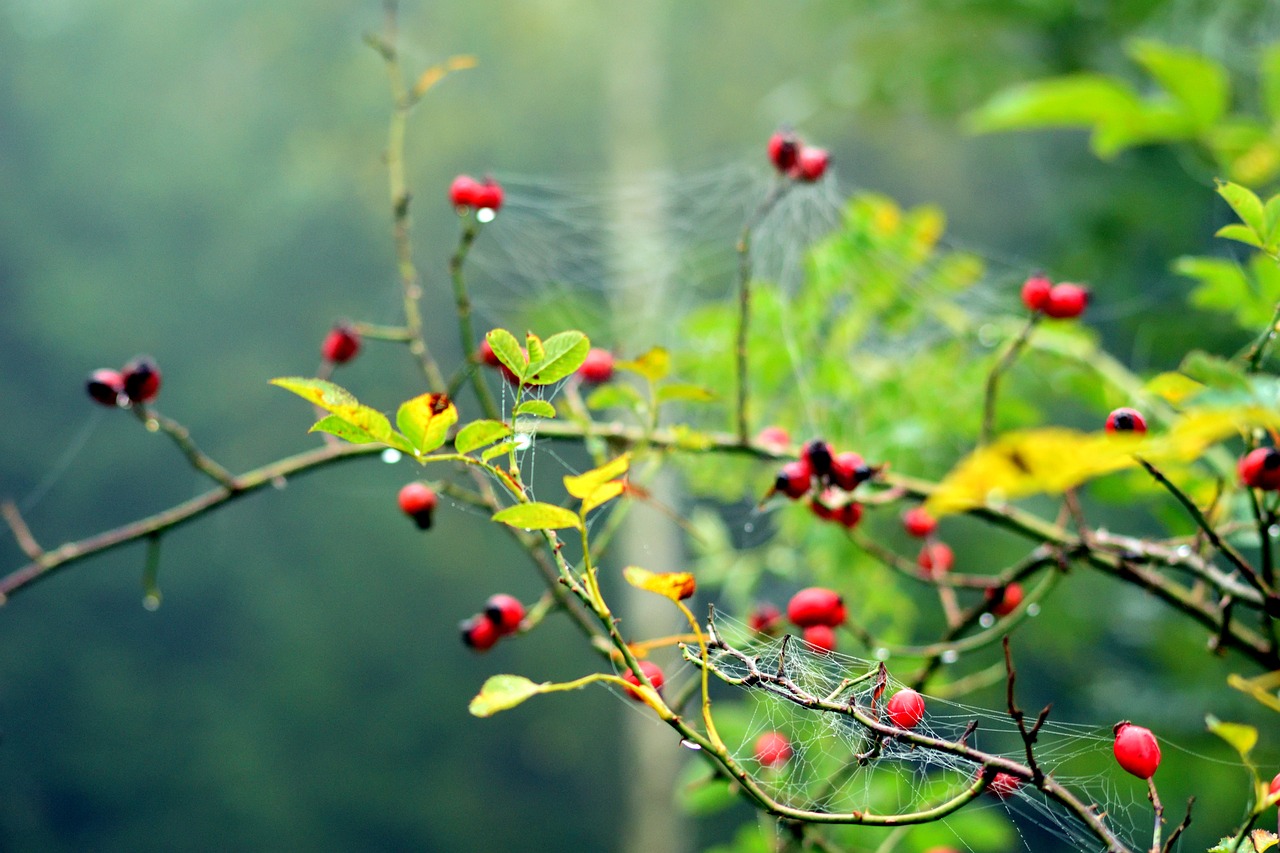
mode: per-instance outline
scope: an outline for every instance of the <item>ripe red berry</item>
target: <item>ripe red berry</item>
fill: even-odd
[[[1021,783],[1019,777],[1013,775],[1005,772],[997,772],[987,789],[991,793],[999,799],[1006,799],[1015,794]]]
[[[793,754],[793,750],[789,739],[781,733],[776,731],[766,731],[757,738],[754,747],[754,754],[756,759],[762,766],[770,768],[777,768],[786,764]]]
[[[1141,779],[1150,779],[1157,769],[1161,759],[1161,753],[1155,737],[1149,729],[1123,721],[1114,726],[1115,739],[1113,749],[1117,761],[1125,770]]]
[[[782,129],[775,132],[768,141],[767,148],[769,159],[780,173],[786,174],[795,166],[801,145],[799,138],[790,129]]]
[[[925,538],[933,534],[937,526],[937,520],[926,510],[921,505],[910,509],[903,514],[903,524],[906,531],[909,535],[919,538]]]
[[[1024,598],[1024,591],[1020,583],[1014,582],[1004,587],[1003,591],[995,589],[988,589],[985,594],[988,602],[995,602],[990,608],[992,613],[997,616],[1006,616],[1015,610]]]
[[[507,635],[515,632],[519,627],[525,616],[525,608],[519,600],[508,594],[501,593],[491,596],[486,602],[483,613],[494,625],[500,635]]]
[[[147,356],[139,356],[126,364],[122,369],[124,394],[134,403],[146,403],[152,401],[157,395],[161,385],[161,374],[155,362]]]
[[[1268,794],[1273,795],[1280,793],[1280,774],[1277,774],[1271,781]]]
[[[934,576],[945,574],[954,566],[954,553],[948,545],[942,542],[933,542],[925,545],[921,550],[917,559],[917,563],[927,574]]]
[[[787,606],[787,616],[797,626],[803,628],[818,625],[833,627],[844,623],[847,615],[842,597],[832,590],[819,587],[810,587],[799,591],[792,596]]]
[[[790,436],[787,430],[778,426],[767,426],[760,431],[756,437],[756,443],[772,451],[779,452],[790,446]]]
[[[798,153],[794,167],[790,170],[789,175],[795,180],[809,183],[818,181],[822,178],[829,164],[829,152],[825,149],[803,145]]]
[[[500,637],[500,633],[492,621],[483,614],[478,614],[462,621],[459,625],[459,630],[464,644],[476,651],[486,651],[494,646]]]
[[[475,358],[479,362],[487,366],[494,367],[498,367],[501,363],[487,339],[482,339],[477,349]]]
[[[361,340],[357,331],[347,324],[337,324],[330,330],[323,342],[321,352],[324,359],[329,362],[340,364],[347,362],[357,355],[361,346]]]
[[[838,454],[833,457],[830,464],[830,476],[833,483],[840,488],[846,491],[852,491],[857,485],[871,477],[872,470],[860,455],[851,451],[846,451]]]
[[[857,526],[861,519],[863,514],[862,505],[854,501],[848,501],[840,506],[835,520],[844,527],[851,530]]]
[[[103,368],[94,371],[87,380],[86,387],[87,392],[91,398],[102,405],[114,407],[119,404],[120,397],[124,392],[124,378],[120,372],[112,369]]]
[[[811,470],[809,464],[804,461],[795,461],[784,464],[778,473],[774,484],[773,491],[781,493],[792,499],[798,499],[809,491],[811,484]]]
[[[661,690],[665,682],[665,677],[661,668],[650,660],[641,660],[639,664],[639,668],[649,680],[655,690]],[[623,676],[624,680],[633,685],[639,686],[641,682],[639,678],[633,670],[629,669]],[[629,687],[625,690],[629,697],[637,701],[641,701],[641,694]]]
[[[821,439],[814,439],[804,445],[802,449],[802,459],[808,463],[812,475],[824,480],[830,476],[832,471],[833,457],[830,446],[827,442]]]
[[[1090,296],[1090,291],[1082,285],[1071,283],[1060,283],[1052,287],[1043,309],[1046,315],[1053,318],[1074,318],[1080,316],[1087,306]]]
[[[1105,424],[1106,432],[1133,432],[1141,434],[1147,432],[1147,424],[1142,414],[1135,409],[1127,407],[1121,407],[1114,410],[1109,414]]]
[[[923,697],[913,689],[905,688],[892,695],[885,708],[892,723],[899,728],[908,729],[914,728],[923,718],[925,714],[925,703]]]
[[[1022,287],[1021,298],[1024,305],[1032,312],[1039,312],[1044,311],[1048,303],[1053,285],[1048,277],[1040,273],[1036,273],[1027,278]]]
[[[821,654],[825,654],[835,651],[837,647],[837,642],[835,632],[829,625],[811,625],[803,629],[801,637],[815,651]]]
[[[430,529],[432,522],[432,516],[438,502],[437,494],[424,483],[415,481],[405,485],[398,494],[398,500],[401,511],[413,519],[420,530]]]
[[[820,518],[838,523],[849,529],[855,528],[862,518],[862,505],[854,501],[848,500],[844,493],[836,489],[828,488],[810,501],[810,507],[814,514]]]
[[[593,383],[602,383],[611,379],[614,371],[614,357],[608,350],[597,348],[591,348],[582,364],[578,369],[577,373],[583,381]]]
[[[1273,448],[1267,447],[1254,449],[1240,459],[1237,467],[1240,481],[1243,486],[1267,490],[1280,490],[1280,452]]]
[[[456,208],[465,209],[477,206],[477,192],[482,185],[473,178],[466,174],[455,177],[449,188],[449,199]]]
[[[770,603],[759,603],[748,616],[747,623],[750,630],[756,634],[769,635],[775,635],[780,627],[782,615],[778,608]]]
[[[495,212],[501,208],[504,200],[504,192],[501,186],[491,178],[486,178],[483,183],[479,184],[472,194],[474,206],[478,209],[487,209]]]

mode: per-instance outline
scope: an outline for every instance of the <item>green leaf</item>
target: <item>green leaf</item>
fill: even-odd
[[[526,349],[528,356],[529,363],[532,365],[540,362],[544,359],[545,355],[544,345],[542,339],[531,331],[526,333]]]
[[[1215,232],[1214,236],[1244,243],[1260,249],[1265,248],[1265,244],[1254,231],[1245,225],[1239,224],[1230,224],[1220,228]]]
[[[512,431],[507,424],[493,420],[479,420],[468,424],[459,430],[455,438],[454,445],[458,453],[464,454],[510,435]]]
[[[292,392],[325,410],[332,411],[337,407],[359,406],[357,399],[344,388],[326,380],[301,377],[281,377],[270,380],[271,384]]]
[[[1280,122],[1280,43],[1275,43],[1265,48],[1262,53],[1260,68],[1261,85],[1264,103],[1268,115],[1273,122]]]
[[[556,411],[553,405],[543,400],[535,399],[526,401],[517,406],[513,413],[515,416],[526,415],[548,418],[552,418],[556,417]]]
[[[337,415],[331,414],[318,421],[310,428],[309,432],[323,432],[331,434],[351,443],[357,444],[375,443],[381,441],[367,431]]]
[[[1256,235],[1258,242],[1254,245],[1260,245],[1266,234],[1266,218],[1263,204],[1255,193],[1247,188],[1235,183],[1218,180],[1217,185],[1217,192],[1225,199],[1241,221]],[[1222,233],[1225,229],[1218,231],[1218,236],[1227,236]],[[1241,239],[1233,236],[1232,239]]]
[[[513,527],[529,530],[542,530],[572,528],[582,530],[582,523],[577,513],[562,507],[540,502],[533,502],[513,505],[502,510],[492,516],[492,520],[501,522]]]
[[[397,413],[397,426],[417,452],[424,454],[430,453],[444,444],[450,427],[458,421],[458,412],[446,394],[428,393],[411,399],[401,405]]]
[[[514,335],[503,329],[495,329],[486,334],[486,339],[497,358],[504,365],[518,378],[523,378],[528,364],[528,359]]]
[[[977,133],[1060,127],[1093,128],[1093,147],[1100,156],[1108,156],[1122,149],[1122,128],[1140,123],[1144,117],[1144,104],[1129,86],[1108,76],[1097,74],[1078,74],[1021,84],[999,92],[966,118],[968,130]]]
[[[1208,730],[1219,737],[1231,746],[1240,755],[1241,759],[1247,762],[1249,754],[1258,741],[1258,732],[1256,728],[1242,724],[1221,721],[1213,715],[1207,715],[1205,719]]]
[[[536,683],[519,675],[500,674],[492,676],[485,681],[480,691],[469,703],[468,709],[471,714],[477,717],[487,717],[520,704],[543,691],[546,685]]]
[[[504,441],[489,448],[481,454],[481,460],[487,462],[498,456],[508,453],[517,446],[517,442],[513,440],[511,441]]]
[[[637,411],[644,406],[644,400],[636,389],[624,384],[615,383],[601,386],[590,393],[586,399],[586,404],[589,408],[597,410],[618,407],[625,408]]]
[[[659,402],[677,401],[700,402],[710,402],[716,400],[716,395],[708,389],[697,385],[682,383],[672,383],[662,385],[657,389],[656,396]]]
[[[655,347],[635,359],[616,362],[615,368],[637,373],[651,382],[658,382],[667,376],[670,370],[670,355],[667,349],[660,347]]]
[[[1267,200],[1264,209],[1264,231],[1263,235],[1266,248],[1270,251],[1275,251],[1280,240],[1280,193]]]
[[[1226,71],[1218,64],[1195,52],[1174,48],[1152,40],[1135,40],[1128,45],[1128,52],[1160,85],[1182,105],[1195,126],[1201,129],[1209,128],[1224,115],[1229,104],[1230,83]]]
[[[533,360],[531,350],[531,362],[527,378],[529,384],[544,385],[556,382],[572,374],[583,364],[590,349],[590,343],[586,335],[579,331],[570,330],[553,335],[544,342],[544,354],[540,359]]]
[[[1249,390],[1249,383],[1242,369],[1238,364],[1200,350],[1192,350],[1184,358],[1178,369],[1190,378],[1210,387],[1223,390]]]

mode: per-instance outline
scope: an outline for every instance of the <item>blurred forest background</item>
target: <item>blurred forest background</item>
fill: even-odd
[[[560,680],[599,666],[560,622],[478,658],[459,643],[455,625],[494,590],[532,599],[538,586],[518,555],[478,517],[443,508],[439,528],[423,536],[395,511],[395,491],[418,471],[368,460],[343,465],[246,499],[165,538],[160,576],[165,603],[154,613],[141,607],[142,548],[127,548],[59,574],[0,609],[0,850],[218,849],[625,850],[623,704],[603,690],[549,698],[489,721],[468,717],[466,700],[496,671]],[[95,408],[82,392],[87,372],[149,352],[165,371],[159,409],[184,423],[210,455],[237,472],[312,445],[305,411],[266,380],[315,370],[321,336],[340,317],[393,323],[399,311],[382,159],[390,101],[382,63],[361,37],[383,25],[374,1],[0,0],[0,391],[11,417],[0,435],[0,492],[15,499],[47,548],[153,512],[208,488],[173,448],[124,415]],[[1079,132],[966,137],[959,117],[1011,82],[1082,69],[1130,72],[1121,44],[1136,35],[1198,49],[1247,75],[1262,44],[1280,37],[1275,4],[1237,0],[818,0],[740,4],[510,0],[403,4],[401,43],[409,72],[464,52],[480,62],[432,91],[412,119],[408,146],[417,243],[428,284],[439,285],[458,229],[444,190],[459,171],[510,179],[512,208],[534,218],[540,206],[520,186],[608,188],[636,122],[658,130],[637,162],[655,174],[712,176],[727,166],[768,178],[763,141],[783,122],[831,149],[840,184],[943,207],[954,238],[1009,269],[1038,268],[1096,285],[1100,309],[1088,317],[1116,354],[1142,370],[1169,369],[1190,345],[1228,353],[1240,343],[1217,318],[1190,315],[1169,261],[1180,254],[1228,254],[1210,236],[1225,217],[1206,167],[1175,149],[1138,149],[1107,165],[1092,158]],[[1081,596],[1021,634],[1026,665],[1027,703],[1058,699],[1083,723],[1138,717],[1189,748],[1226,757],[1196,731],[1203,711],[1231,712],[1221,667],[1200,652],[1204,638],[1139,607],[1120,624]],[[338,378],[373,404],[389,408],[421,385],[399,348],[373,345]],[[1227,824],[1245,797],[1241,777],[1228,773],[1207,813]],[[693,823],[690,847],[701,850],[728,835],[727,823]],[[432,338],[454,341],[452,317],[443,309],[426,315]],[[0,548],[6,570],[26,561],[6,538]]]

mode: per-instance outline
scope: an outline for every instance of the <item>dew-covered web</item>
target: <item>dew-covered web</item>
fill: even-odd
[[[805,708],[788,687],[758,683],[736,688],[747,711],[730,746],[736,760],[779,802],[792,808],[829,813],[905,814],[926,810],[953,797],[974,781],[980,765],[970,759],[876,735],[849,715]],[[718,614],[714,628],[729,647],[740,654],[712,651],[712,666],[731,681],[744,679],[753,670],[780,675],[804,697],[827,698],[883,714],[884,702],[905,685],[896,678],[891,660],[886,666],[887,683],[877,704],[880,663],[839,653],[822,654],[796,637],[769,637],[754,633],[742,623]],[[1145,784],[1117,771],[1111,758],[1111,727],[1048,720],[1039,732],[1033,751],[1041,768],[1086,805],[1095,805],[1107,828],[1131,849],[1145,849],[1150,843],[1152,813]],[[1026,783],[1001,797],[988,791],[960,811],[995,810],[1005,814],[1018,835],[1019,849],[1038,850],[1052,837],[1064,849],[1102,849],[1102,843],[1076,816]],[[913,732],[947,742],[962,742],[975,749],[1026,765],[1026,752],[1016,725],[1005,709],[981,708],[926,694],[926,714]],[[756,756],[756,741],[767,732],[779,732],[789,740],[794,754],[780,767],[763,766]],[[1036,709],[1031,709],[1027,725],[1032,725]]]

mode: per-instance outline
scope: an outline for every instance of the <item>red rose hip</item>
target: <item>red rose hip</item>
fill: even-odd
[[[591,383],[602,383],[612,379],[614,368],[614,357],[608,350],[597,348],[591,348],[582,364],[576,372],[583,381]]]
[[[828,167],[830,158],[827,149],[803,145],[798,153],[795,164],[789,173],[792,178],[798,181],[808,183],[816,182],[822,178]]]
[[[947,573],[954,566],[954,554],[952,550],[947,544],[940,542],[934,542],[924,546],[918,555],[917,563],[928,575],[935,576]]]
[[[139,356],[126,364],[122,370],[124,395],[133,403],[147,403],[152,401],[157,395],[161,385],[161,374],[154,360],[146,356]]]
[[[795,166],[800,149],[801,142],[794,133],[788,129],[783,129],[774,133],[768,141],[767,148],[768,157],[776,169],[781,173],[786,174]]]
[[[783,465],[776,476],[773,491],[781,493],[792,499],[798,499],[809,491],[811,484],[811,470],[809,464],[803,461],[795,461]]]
[[[1155,737],[1149,729],[1123,721],[1114,726],[1115,739],[1113,747],[1115,758],[1122,768],[1141,779],[1150,779],[1157,769],[1161,759],[1161,753]]]
[[[1052,287],[1045,304],[1043,310],[1046,315],[1053,318],[1064,319],[1076,318],[1082,314],[1087,306],[1090,296],[1090,291],[1084,286],[1073,283],[1060,283]]]
[[[1024,591],[1020,583],[1014,582],[1009,584],[1001,590],[989,589],[985,594],[989,603],[994,602],[990,607],[991,612],[997,616],[1007,616],[1017,608],[1024,598]]]
[[[835,633],[832,627],[825,625],[812,625],[803,629],[801,636],[804,641],[816,652],[820,654],[827,654],[835,651],[837,647],[837,641]]]
[[[1027,278],[1021,289],[1021,298],[1024,305],[1032,312],[1043,312],[1048,304],[1053,285],[1050,279],[1045,275],[1038,273]]]
[[[525,615],[525,609],[522,603],[513,596],[503,593],[492,595],[486,602],[483,613],[494,625],[500,635],[508,635],[517,631]]]
[[[500,637],[500,633],[492,621],[483,614],[478,614],[460,622],[459,629],[464,644],[476,651],[486,651],[496,644]]]
[[[1114,410],[1109,414],[1105,424],[1105,430],[1110,433],[1119,432],[1132,432],[1142,434],[1147,433],[1147,424],[1142,414],[1135,409],[1127,407],[1121,407]]]
[[[665,677],[663,671],[657,664],[647,660],[643,660],[638,662],[640,669],[652,685],[654,689],[660,691],[665,683]],[[640,679],[633,670],[629,669],[622,677],[632,685],[640,686]],[[626,690],[628,696],[637,701],[642,701],[641,694],[629,686]]]
[[[113,407],[119,405],[120,398],[124,391],[124,377],[119,371],[104,368],[93,371],[86,383],[86,390],[91,398],[102,405]]]
[[[790,599],[787,609],[787,617],[797,626],[803,628],[818,625],[833,627],[844,623],[847,615],[842,597],[833,590],[819,587],[810,587],[799,591]]]
[[[1273,448],[1267,447],[1254,449],[1240,459],[1237,467],[1240,481],[1244,486],[1266,490],[1280,490],[1280,452]]]
[[[342,364],[354,358],[359,352],[361,345],[361,340],[357,331],[348,324],[337,324],[330,330],[323,342],[321,350],[324,360],[336,364]]]
[[[786,764],[793,754],[793,750],[789,739],[781,733],[776,731],[768,731],[761,734],[757,739],[754,746],[754,754],[756,759],[762,766],[770,768],[777,768]]]
[[[833,484],[846,491],[851,491],[861,483],[870,478],[872,470],[860,455],[851,451],[846,451],[835,455],[830,462],[830,477]]]
[[[937,520],[923,507],[917,506],[905,512],[903,516],[903,522],[904,528],[909,535],[918,538],[925,538],[933,534],[937,527]]]
[[[911,729],[920,723],[925,714],[925,703],[923,697],[916,691],[910,688],[904,688],[893,695],[886,705],[886,711],[892,723],[899,728]]]
[[[481,185],[472,177],[466,174],[455,177],[449,188],[449,199],[456,208],[466,209],[478,206],[476,201]]]
[[[432,523],[432,516],[438,502],[437,493],[424,483],[415,481],[403,486],[398,495],[398,501],[401,511],[414,520],[419,529],[425,530],[430,528]]]

